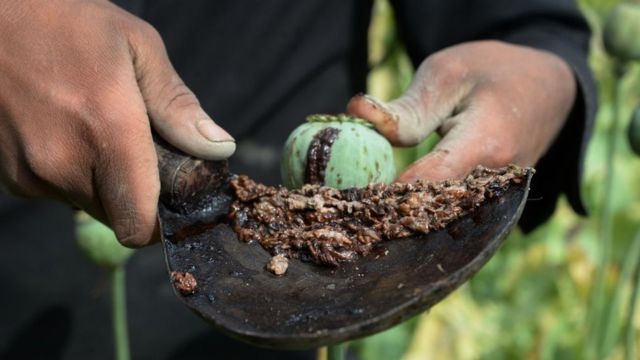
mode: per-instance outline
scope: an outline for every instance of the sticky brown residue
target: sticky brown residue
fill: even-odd
[[[337,137],[340,131],[339,129],[328,127],[323,129],[314,136],[309,146],[307,154],[307,160],[305,172],[305,183],[312,184],[323,185],[327,166],[331,156],[331,148]]]
[[[507,167],[495,170],[479,167],[463,180],[454,181],[377,184],[372,184],[362,188],[351,188],[342,190],[316,185],[306,185],[297,190],[261,185],[245,176],[240,176],[230,181],[238,199],[231,206],[230,217],[233,229],[243,241],[257,241],[273,255],[281,255],[291,258],[300,258],[320,264],[333,266],[369,254],[380,241],[397,239],[441,230],[455,220],[472,212],[488,199],[500,196],[512,185],[524,181],[530,169]]]
[[[288,258],[281,254],[273,256],[267,264],[266,268],[275,275],[279,276],[285,274],[288,268]]]
[[[193,275],[189,272],[185,272],[171,271],[171,278],[177,290],[183,295],[190,295],[194,293],[197,287],[197,282]]]

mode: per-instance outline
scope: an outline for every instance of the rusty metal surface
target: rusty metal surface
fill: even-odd
[[[176,214],[160,203],[162,239],[169,271],[191,272],[195,277],[199,286],[193,295],[175,294],[191,309],[223,332],[258,346],[288,349],[310,348],[361,337],[390,327],[431,307],[477,272],[494,254],[519,218],[526,201],[531,173],[524,183],[512,186],[503,197],[489,201],[473,214],[460,219],[446,229],[421,237],[385,242],[383,247],[389,251],[386,257],[381,251],[335,269],[291,259],[286,275],[278,277],[263,269],[270,256],[259,244],[247,244],[239,241],[233,231],[223,222],[233,196],[223,181],[208,207],[187,215]]]

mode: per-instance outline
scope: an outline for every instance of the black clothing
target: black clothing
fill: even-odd
[[[153,24],[163,36],[174,66],[208,112],[238,140],[238,149],[231,162],[233,172],[248,174],[267,183],[278,183],[280,149],[286,137],[309,113],[341,113],[352,94],[364,91],[367,70],[366,37],[372,1],[308,0],[302,1],[122,0],[116,2]],[[0,357],[21,354],[49,353],[49,358],[112,359],[112,346],[107,277],[81,257],[73,241],[71,213],[65,206],[46,201],[29,202],[0,196],[0,232],[4,251],[0,260],[0,280],[3,285],[3,295],[0,299]],[[576,211],[583,213],[578,186],[585,149],[595,113],[595,88],[586,62],[590,32],[575,4],[569,0],[462,0],[452,1],[398,0],[393,2],[400,30],[410,55],[416,66],[428,55],[449,45],[480,39],[497,39],[551,51],[565,59],[574,70],[580,86],[580,94],[566,125],[548,153],[538,164],[531,195],[539,200],[528,203],[520,225],[528,231],[542,222],[553,212],[558,195],[564,192]],[[135,359],[226,358],[225,354],[283,358],[282,354],[254,349],[217,334],[177,302],[171,291],[159,246],[138,251],[128,265],[128,299],[132,353]],[[313,358],[313,353],[285,353],[285,358]]]

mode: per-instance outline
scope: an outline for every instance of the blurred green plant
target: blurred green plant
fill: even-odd
[[[640,156],[640,100],[639,103],[634,110],[628,128],[627,135],[630,146],[632,150],[636,155]]]
[[[119,360],[130,360],[130,354],[126,301],[125,267],[127,261],[134,251],[121,245],[118,241],[114,232],[108,227],[81,210],[75,217],[75,235],[77,245],[89,260],[96,265],[108,271],[111,279],[111,292],[112,324],[114,344],[114,359]]]
[[[395,20],[392,9],[388,1],[384,0],[376,0],[374,4],[369,34],[369,64],[371,68],[367,79],[368,93],[382,100],[389,100],[399,97],[409,86],[413,77],[414,69],[396,30]],[[414,147],[394,149],[396,166],[398,172],[410,165],[414,160],[421,157],[430,151],[439,140],[439,136],[434,133],[418,145]]]
[[[627,133],[633,109],[640,104],[640,65],[627,63],[623,74],[617,71],[619,61],[606,54],[603,42],[603,25],[618,0],[578,0],[579,4],[593,29],[592,48],[589,61],[599,86],[600,101],[595,128],[585,161],[583,180],[583,196],[591,215],[587,218],[576,217],[565,199],[561,199],[553,218],[530,234],[513,233],[499,252],[471,281],[425,314],[397,327],[352,344],[352,349],[364,360],[389,359],[564,359],[636,359],[640,320],[636,310],[640,275],[640,161],[631,151]],[[380,98],[391,99],[400,95],[410,82],[413,70],[395,30],[392,10],[386,0],[376,0],[370,34],[370,60],[369,91]],[[396,150],[397,166],[402,169],[431,149],[438,139],[434,136],[418,147]]]

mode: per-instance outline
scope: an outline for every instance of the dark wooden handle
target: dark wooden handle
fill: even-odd
[[[205,208],[208,200],[213,196],[229,181],[228,161],[207,161],[195,158],[188,155],[172,146],[157,136],[153,136],[156,147],[161,185],[160,201],[171,210],[183,214],[187,214]]]

